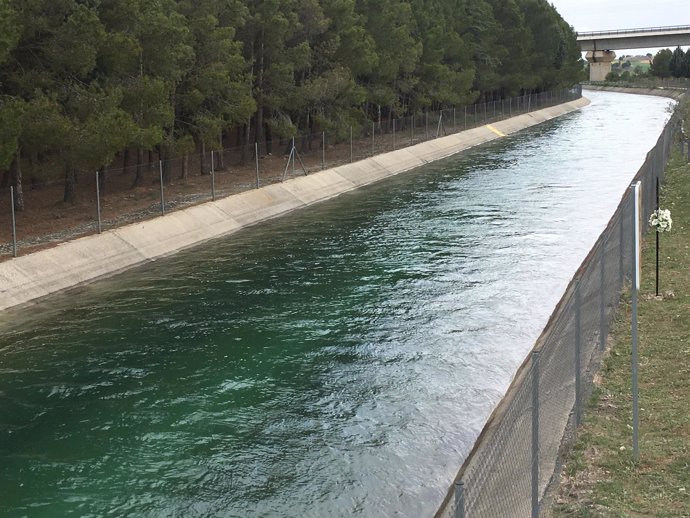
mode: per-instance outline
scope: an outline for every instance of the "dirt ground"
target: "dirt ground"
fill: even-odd
[[[258,163],[252,151],[242,166],[240,148],[225,149],[221,163],[218,153],[214,152],[214,176],[210,174],[210,151],[206,157],[206,174],[201,174],[200,155],[190,156],[188,163],[188,177],[182,178],[183,163],[181,159],[173,161],[172,180],[163,186],[166,212],[212,200],[214,181],[215,195],[219,198],[256,188],[257,184],[263,186],[296,176],[307,174],[403,147],[425,140],[428,134],[423,127],[413,133],[397,134],[395,140],[392,134],[369,135],[353,141],[352,151],[349,142],[323,145],[320,134],[312,139],[310,151],[304,141],[295,145],[298,150],[293,164],[289,162],[291,142],[274,143],[272,154],[260,153]],[[64,181],[58,174],[52,174],[52,180],[35,181],[36,176],[47,176],[40,173],[34,175],[28,167],[24,167],[23,182],[25,210],[16,214],[17,255],[25,255],[70,239],[96,233],[98,229],[98,208],[95,173],[79,173],[77,179],[75,203],[63,203]],[[161,195],[159,165],[156,161],[144,166],[144,178],[139,186],[133,188],[134,166],[123,167],[123,156],[118,156],[101,181],[100,194],[101,227],[102,231],[161,215]],[[0,262],[13,257],[12,219],[9,187],[0,190]]]

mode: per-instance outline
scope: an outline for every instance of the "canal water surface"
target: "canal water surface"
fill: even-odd
[[[544,325],[570,279],[607,222],[666,121],[668,99],[590,91],[591,107],[482,147],[92,285],[0,317],[0,516],[201,516],[226,517],[431,516],[479,432]]]

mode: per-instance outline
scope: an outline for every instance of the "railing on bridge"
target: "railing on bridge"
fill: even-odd
[[[602,31],[578,32],[578,40],[583,39],[588,39],[603,36],[612,36],[619,35],[621,36],[634,34],[647,33],[673,32],[676,31],[690,31],[690,25],[683,26],[672,26],[660,27],[644,28],[626,29]]]

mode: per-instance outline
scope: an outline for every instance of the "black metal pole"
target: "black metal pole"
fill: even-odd
[[[656,296],[659,297],[659,242],[660,244],[659,237],[659,233],[657,230],[656,235],[656,275],[655,282]],[[656,210],[658,211],[660,206],[659,205],[659,178],[657,175],[656,180]]]

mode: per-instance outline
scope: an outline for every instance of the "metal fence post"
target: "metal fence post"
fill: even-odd
[[[353,129],[351,124],[350,129],[350,163],[354,162],[353,161]]]
[[[539,351],[533,351],[532,354],[532,418],[532,443],[531,454],[532,458],[531,471],[531,518],[538,518],[539,514]]]
[[[633,198],[633,208],[632,215],[633,219],[632,230],[632,286],[631,290],[632,308],[631,336],[632,340],[631,369],[632,412],[633,416],[633,456],[635,461],[639,461],[638,431],[639,427],[638,402],[638,307],[637,294],[639,287],[638,257],[639,249],[639,213],[638,194],[640,182],[638,182],[632,186]]]
[[[582,404],[582,391],[580,383],[581,371],[582,367],[580,364],[582,353],[582,317],[581,310],[582,300],[580,292],[580,278],[575,283],[575,427],[579,426],[580,422],[580,407]]]
[[[468,107],[464,106],[464,128],[466,131],[467,127],[467,108]]]
[[[375,123],[372,123],[372,156],[376,155],[375,154]]]
[[[625,215],[622,209],[620,216],[619,233],[619,290],[622,289],[624,282],[624,223]]]
[[[461,481],[456,481],[455,486],[455,513],[454,518],[465,518],[465,513],[464,490],[464,483]]]
[[[160,187],[161,209],[161,214],[165,216],[165,205],[164,194],[163,175],[162,160],[159,160],[159,165]]]
[[[456,126],[456,109],[454,105],[453,110],[453,131],[454,133],[457,131]]]
[[[212,200],[214,201],[216,200],[215,181],[215,175],[214,156],[214,152],[212,149],[211,154],[211,180]]]
[[[606,239],[602,234],[601,243],[601,250],[599,253],[599,270],[600,274],[599,297],[599,350],[603,351],[606,346],[606,292],[605,294],[606,280],[604,277],[606,264]]]
[[[258,142],[255,142],[255,158],[256,178],[256,188],[259,189],[260,187],[259,163],[258,150]]]
[[[12,225],[13,247],[13,257],[17,258],[17,248],[16,225],[15,213],[14,198],[14,186],[10,186],[10,197],[11,213]]]
[[[292,164],[292,173],[293,179],[295,176],[295,157],[297,150],[296,152],[295,142],[295,138],[293,135],[292,140],[292,148],[291,152]]]
[[[396,148],[396,121],[394,118],[392,122],[393,134],[393,138],[392,136],[393,142],[393,150],[397,149]]]
[[[322,131],[322,162],[321,166],[322,170],[325,169],[325,131]]]
[[[100,194],[100,178],[99,171],[96,171],[96,179],[97,213],[97,230],[98,234],[102,233],[101,217]]]

